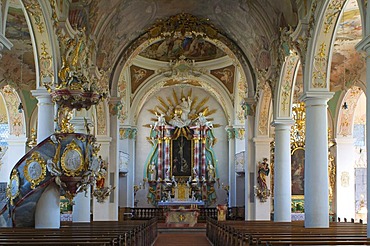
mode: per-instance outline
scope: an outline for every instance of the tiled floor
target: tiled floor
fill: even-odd
[[[211,245],[206,236],[205,229],[205,224],[197,224],[193,227],[183,228],[169,228],[164,224],[158,223],[158,236],[156,240],[153,245],[154,246],[209,246]]]

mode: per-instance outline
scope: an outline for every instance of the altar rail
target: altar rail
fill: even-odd
[[[167,208],[153,208],[155,207],[147,208],[131,208],[125,207],[127,208],[119,208],[119,221],[130,220],[147,220],[155,217],[161,222],[165,222],[165,212]],[[199,213],[198,221],[205,222],[207,217],[214,218],[212,219],[217,219],[217,208],[211,207],[213,208],[207,208],[199,207]],[[244,220],[244,207],[229,207],[228,209],[227,220]]]

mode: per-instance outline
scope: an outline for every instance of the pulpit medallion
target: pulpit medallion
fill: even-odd
[[[10,204],[13,205],[13,199],[15,199],[19,194],[19,175],[17,170],[15,169],[13,169],[12,174],[10,180],[10,184],[8,185],[7,192],[7,196],[10,200]]]
[[[24,174],[27,181],[31,183],[31,188],[34,189],[41,182],[45,179],[46,173],[46,168],[45,161],[40,155],[40,153],[36,152],[34,152],[29,159],[26,160],[26,164],[24,167]]]
[[[68,176],[75,176],[79,174],[83,168],[83,166],[84,162],[81,148],[77,145],[75,141],[73,141],[69,144],[68,144],[61,158],[61,165],[65,175]]]

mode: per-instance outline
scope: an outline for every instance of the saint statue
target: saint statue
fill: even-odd
[[[214,166],[213,166],[211,161],[209,161],[209,163],[207,167],[208,175],[208,180],[210,181],[214,181],[215,179],[215,170]]]
[[[264,158],[262,162],[259,163],[258,168],[258,174],[257,181],[262,191],[263,190],[267,190],[267,181],[266,179],[269,174],[270,170],[269,166],[267,162],[267,158]]]

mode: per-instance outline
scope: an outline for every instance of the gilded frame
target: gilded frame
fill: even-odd
[[[11,205],[13,205],[13,199],[15,199],[20,193],[20,187],[19,174],[17,170],[15,169],[13,169],[12,174],[10,180],[10,182],[7,188],[7,196],[10,200]]]
[[[46,175],[46,163],[45,161],[38,152],[34,152],[29,159],[26,160],[26,164],[24,167],[24,174],[27,181],[31,183],[31,189],[35,189],[36,186],[45,179]]]
[[[171,168],[170,172],[171,176],[180,177],[178,178],[184,177],[189,178],[187,177],[192,176],[192,170],[194,166],[194,143],[193,139],[188,139],[184,136],[180,136],[176,139],[172,139],[171,142],[170,154],[171,158]],[[190,167],[188,164],[185,171],[181,171],[182,168],[184,168],[183,164],[187,165],[185,164],[190,163]],[[181,138],[185,141],[182,147],[181,146],[180,138]],[[181,153],[181,148],[182,148],[183,152],[182,161],[181,160],[180,151]]]
[[[81,147],[73,140],[72,142],[67,145],[62,155],[61,160],[61,166],[66,176],[76,176],[80,174],[84,167],[84,158],[83,156]]]
[[[294,149],[293,150],[291,154],[291,164],[292,194],[292,199],[295,195],[298,199],[302,199],[301,196],[304,196],[304,175],[305,155],[305,149],[302,147],[298,147]]]

